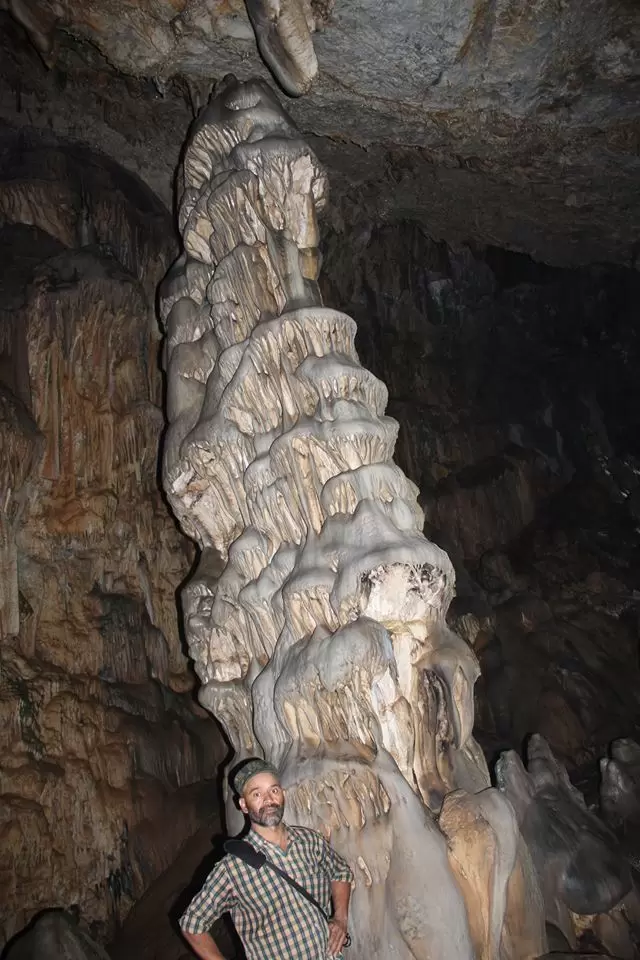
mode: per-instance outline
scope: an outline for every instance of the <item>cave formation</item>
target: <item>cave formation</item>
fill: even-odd
[[[59,956],[186,958],[187,948],[171,930],[176,905],[211,851],[211,837],[240,827],[222,776],[240,757],[257,752],[280,764],[295,821],[324,829],[356,867],[351,956],[527,959],[555,949],[635,957],[640,934],[636,865],[640,847],[638,606],[640,455],[637,444],[637,193],[634,23],[626,6],[575,18],[534,4],[526,22],[515,3],[485,9],[474,20],[461,0],[450,18],[434,3],[429,28],[406,0],[395,0],[376,25],[373,3],[223,4],[131,7],[128,23],[116,1],[85,21],[77,4],[14,3],[0,17],[0,247],[2,251],[0,343],[0,708],[2,712],[0,942],[10,957],[43,955],[57,936]]]

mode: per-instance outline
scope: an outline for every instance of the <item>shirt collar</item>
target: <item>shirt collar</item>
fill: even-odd
[[[274,849],[284,852],[279,845],[269,841],[264,838],[252,828],[246,838],[255,846],[265,852]],[[285,826],[287,831],[288,841],[287,850],[295,842],[296,838],[295,828],[293,828],[285,822]]]

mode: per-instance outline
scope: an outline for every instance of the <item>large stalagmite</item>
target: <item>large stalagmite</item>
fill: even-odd
[[[202,548],[200,565],[183,593],[185,628],[201,685],[200,701],[222,721],[235,750],[234,763],[248,754],[262,753],[281,767],[291,819],[325,830],[356,868],[351,957],[461,958],[506,956],[523,959],[545,952],[539,889],[524,853],[511,804],[491,786],[482,754],[473,738],[473,687],[479,671],[473,651],[446,625],[445,616],[454,591],[454,572],[447,554],[424,538],[416,488],[392,461],[398,425],[385,415],[387,388],[360,364],[354,346],[355,324],[348,316],[323,306],[317,283],[320,266],[317,217],[328,191],[325,174],[270,90],[258,81],[241,84],[229,77],[192,129],[184,157],[178,215],[185,248],[161,287],[161,309],[165,325],[169,423],[164,454],[164,488],[182,527]],[[228,804],[230,826],[238,813]]]

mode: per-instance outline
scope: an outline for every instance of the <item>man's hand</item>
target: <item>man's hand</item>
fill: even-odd
[[[347,937],[348,914],[351,891],[351,883],[344,881],[332,881],[331,886],[334,915],[329,924],[328,953],[331,957],[340,953]]]
[[[328,952],[329,956],[335,956],[339,954],[347,938],[347,922],[334,917],[329,924]]]

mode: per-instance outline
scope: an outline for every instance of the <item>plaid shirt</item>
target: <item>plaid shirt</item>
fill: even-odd
[[[229,912],[245,948],[247,960],[324,960],[327,955],[328,927],[319,911],[286,882],[266,866],[261,869],[253,868],[233,855],[226,855],[213,869],[200,893],[196,896],[180,919],[180,928],[189,933],[205,933],[224,912]],[[267,855],[272,862],[298,882],[330,913],[331,909],[331,883],[336,881],[351,882],[353,875],[348,865],[321,835],[312,830],[296,826],[287,826],[288,844],[286,852],[276,845],[265,840],[252,829],[246,839],[256,848]]]

